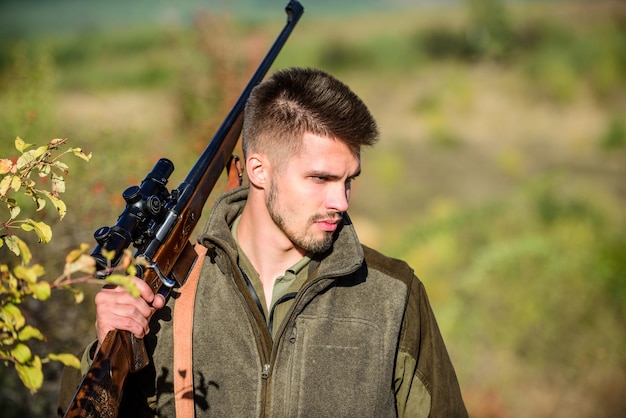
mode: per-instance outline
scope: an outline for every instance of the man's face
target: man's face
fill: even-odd
[[[301,152],[290,159],[281,169],[274,172],[270,182],[266,203],[270,215],[275,224],[296,247],[305,252],[318,253],[324,252],[330,248],[343,213],[348,209],[351,182],[360,172],[360,161],[345,144],[336,140],[307,133],[304,137]]]

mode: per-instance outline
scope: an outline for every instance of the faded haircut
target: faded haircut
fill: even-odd
[[[355,156],[359,156],[361,146],[371,146],[377,141],[379,135],[377,125],[365,104],[347,85],[321,70],[300,68],[291,68],[276,72],[269,78],[254,88],[244,110],[243,137],[243,148],[244,158],[254,152],[264,153],[276,166],[282,166],[290,156],[299,152],[304,134],[309,133],[319,136],[330,137],[346,144]]]

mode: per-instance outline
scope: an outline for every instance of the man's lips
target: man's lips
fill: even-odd
[[[339,219],[327,220],[329,219],[325,220],[320,220],[316,221],[316,224],[323,230],[329,232],[334,232],[337,228],[339,221]]]

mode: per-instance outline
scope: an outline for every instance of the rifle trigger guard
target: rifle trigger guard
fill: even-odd
[[[164,285],[169,288],[173,288],[176,284],[176,281],[172,280],[165,276],[161,270],[156,262],[152,261],[151,261],[147,264],[146,268],[148,268],[153,269],[163,284]]]

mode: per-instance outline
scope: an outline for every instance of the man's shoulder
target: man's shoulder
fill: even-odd
[[[412,267],[408,263],[403,260],[385,255],[379,251],[365,245],[362,245],[365,260],[368,270],[377,271],[391,278],[403,281],[408,285],[415,280],[419,281],[415,275]]]

